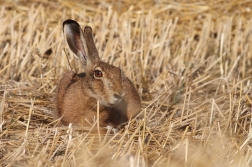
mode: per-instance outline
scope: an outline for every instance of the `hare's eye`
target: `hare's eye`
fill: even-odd
[[[94,76],[99,78],[102,77],[103,77],[103,73],[99,70],[95,70],[94,72]]]

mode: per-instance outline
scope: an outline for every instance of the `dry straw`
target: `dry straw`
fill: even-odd
[[[251,91],[252,61],[252,1],[241,0],[235,1],[152,1],[144,0],[132,3],[127,1],[94,1],[86,3],[82,1],[49,1],[45,0],[25,1],[0,1],[0,101],[0,166],[7,166],[151,166],[225,166],[244,167],[252,166],[252,125],[251,120],[252,98]],[[56,84],[66,67],[76,72],[81,72],[81,66],[69,50],[63,38],[62,29],[62,22],[69,18],[77,20],[82,26],[88,25],[93,28],[95,39],[100,55],[103,60],[121,68],[136,86],[141,95],[142,101],[142,112],[143,118],[135,119],[116,129],[108,129],[106,134],[97,134],[97,124],[90,129],[69,125],[69,127],[57,127],[57,120],[53,121],[53,115]]]

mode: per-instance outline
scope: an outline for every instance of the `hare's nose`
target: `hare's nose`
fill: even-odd
[[[122,92],[114,93],[114,97],[119,100],[123,98],[124,94],[124,91],[120,91]]]

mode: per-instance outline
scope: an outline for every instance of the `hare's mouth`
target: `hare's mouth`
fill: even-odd
[[[108,103],[109,108],[110,107],[113,107],[114,104],[110,103]]]
[[[115,106],[115,105],[120,103],[122,99],[114,99],[112,103],[108,103],[108,106],[111,107]]]
[[[111,97],[108,101],[105,102],[104,100],[105,104],[104,102],[103,104],[109,107],[112,107],[120,103],[121,103],[121,102],[123,98],[124,97],[119,96],[121,97],[116,97],[115,96]]]

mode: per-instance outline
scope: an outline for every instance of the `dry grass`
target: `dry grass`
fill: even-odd
[[[252,4],[250,0],[218,1],[187,1],[173,2],[142,0],[133,4],[126,1],[97,1],[86,3],[81,2],[37,0],[30,2],[23,0],[0,2],[0,98],[0,166],[145,166],[196,166],[203,167],[224,166],[245,167],[252,166],[252,125],[251,121],[252,99],[252,88],[251,84],[252,70]],[[71,68],[77,72],[81,72],[81,66],[69,50],[63,38],[62,29],[62,22],[69,18],[77,20],[82,26],[89,25],[93,27],[96,43],[102,59],[122,68],[127,76],[133,81],[141,94],[142,100],[142,113],[145,119],[134,119],[124,126],[120,127],[120,131],[115,134],[109,132],[105,135],[91,133],[83,128],[72,127],[58,128],[53,120],[54,100],[56,85],[65,68]]]

